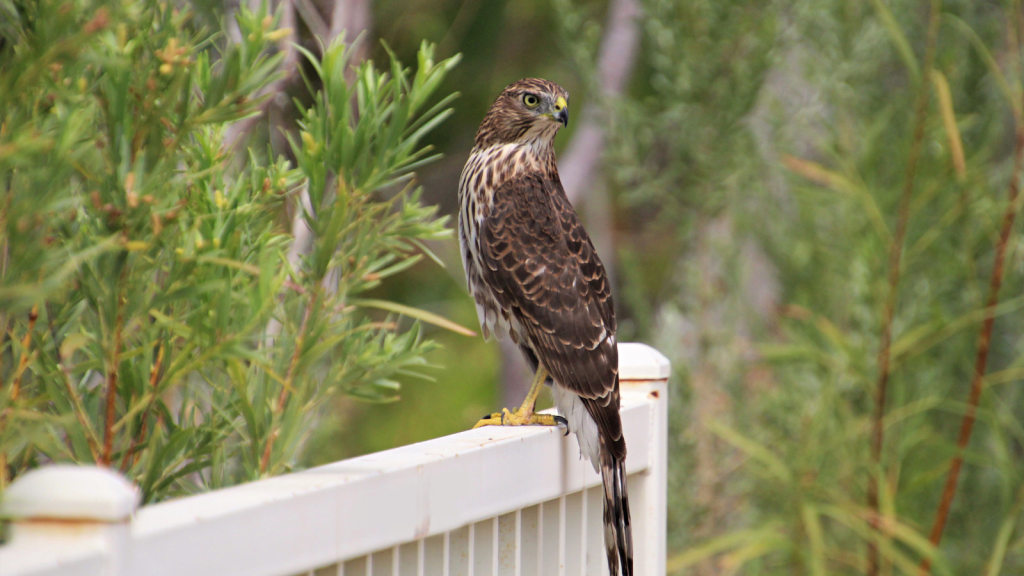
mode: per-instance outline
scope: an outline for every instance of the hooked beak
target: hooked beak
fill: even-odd
[[[569,118],[568,107],[567,103],[564,97],[560,97],[555,101],[553,118],[562,123],[564,127],[567,127]]]

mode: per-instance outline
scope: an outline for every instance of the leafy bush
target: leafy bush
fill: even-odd
[[[1021,174],[1022,21],[1020,2],[667,1],[647,0],[641,25],[645,43],[632,93],[618,104],[607,171],[620,205],[623,322],[673,357],[679,375],[672,389],[669,570],[676,574],[916,574],[924,563],[940,574],[1016,574],[1024,570],[1021,361],[1021,234],[1012,226]],[[938,530],[945,496],[955,495],[944,530]],[[946,483],[959,461],[964,463],[956,485]]]
[[[422,45],[416,71],[405,70],[393,57],[386,72],[348,61],[348,47],[339,41],[324,47],[322,57],[305,52],[314,96],[290,145],[297,166],[270,154],[236,152],[224,134],[231,123],[261,111],[262,90],[281,75],[282,54],[272,48],[285,34],[266,11],[237,13],[241,41],[229,42],[200,28],[191,12],[163,2],[117,3],[44,0],[38,3],[0,2],[0,181],[5,191],[0,213],[0,486],[26,469],[48,461],[94,462],[119,468],[142,487],[147,502],[284,472],[292,465],[319,404],[335,391],[378,402],[394,398],[397,373],[418,373],[432,344],[421,339],[418,325],[399,330],[398,319],[367,312],[379,308],[451,327],[442,317],[360,296],[430,253],[419,241],[446,236],[445,220],[419,202],[418,191],[409,185],[412,170],[430,158],[421,138],[447,116],[450,96],[430,105],[431,96],[458,58],[434,62],[432,46]],[[294,250],[286,213],[297,208],[313,236],[308,251]]]

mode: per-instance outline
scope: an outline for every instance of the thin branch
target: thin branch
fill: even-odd
[[[104,432],[104,444],[100,464],[106,466],[110,466],[113,452],[114,421],[116,402],[119,358],[122,341],[123,313],[121,306],[121,298],[120,293],[117,298],[117,309],[114,328],[114,342],[108,360],[107,371],[106,406]]]
[[[20,393],[21,378],[27,367],[31,357],[30,348],[32,336],[38,315],[38,305],[34,305],[30,312],[28,328],[22,342],[23,351],[17,368],[14,374],[9,395],[10,402],[14,402],[19,397]],[[0,451],[0,490],[4,489],[8,483],[7,458],[6,453]],[[0,431],[6,426],[7,410],[0,411]],[[11,336],[13,340],[13,332]]]
[[[99,463],[101,456],[99,441],[91,424],[88,419],[85,409],[77,392],[72,382],[70,371],[67,365],[67,358],[62,358],[58,366],[64,378],[64,382],[65,388],[71,401],[74,413],[79,424],[83,429],[87,444],[94,461]]]
[[[283,413],[285,404],[292,389],[292,383],[301,353],[310,319],[315,305],[318,301],[318,292],[314,289],[304,311],[303,318],[296,339],[292,357],[290,361],[288,371],[276,404],[273,408],[273,419]],[[268,469],[273,445],[280,431],[274,427],[272,419],[271,429],[268,435],[265,447],[260,464],[260,472],[265,474]]]
[[[890,371],[892,328],[898,296],[902,255],[910,213],[910,206],[924,138],[930,91],[930,71],[934,64],[940,9],[940,0],[933,0],[929,19],[924,64],[924,72],[921,76],[915,109],[914,132],[898,212],[896,230],[890,246],[888,284],[889,288],[884,310],[878,355],[878,374],[873,425],[871,453],[874,466],[868,486],[868,506],[877,516],[879,512],[879,498],[878,469],[881,465],[881,458],[884,441],[884,417]],[[878,549],[874,542],[868,542],[868,576],[877,576],[879,569]]]
[[[145,437],[147,430],[147,422],[151,409],[155,404],[157,400],[157,393],[158,385],[165,353],[165,342],[161,340],[157,352],[155,361],[151,367],[149,385],[153,395],[153,399],[148,403],[142,415],[140,429],[133,438],[129,448],[125,453],[120,466],[122,473],[127,472],[128,468],[136,463],[138,459],[135,455],[141,440]]]
[[[979,333],[975,364],[969,394],[967,410],[962,420],[956,454],[953,458],[929,538],[931,543],[936,546],[940,543],[956,491],[960,472],[964,461],[964,452],[969,443],[976,417],[976,413],[984,386],[984,381],[995,318],[994,314],[985,318]],[[1019,182],[1024,164],[1024,123],[1018,122],[1016,126],[1016,134],[1013,169],[1011,175],[1001,229],[990,279],[987,309],[992,309],[999,303],[999,293],[1003,279],[1005,258],[1018,209]],[[926,557],[921,564],[919,573],[923,576],[930,573],[931,563]]]
[[[10,393],[10,400],[15,401],[19,397],[22,377],[27,368],[32,355],[30,351],[32,336],[38,317],[39,306],[36,304],[32,308],[29,314],[29,319],[28,328],[22,341],[23,352],[19,360],[19,364],[15,373]]]

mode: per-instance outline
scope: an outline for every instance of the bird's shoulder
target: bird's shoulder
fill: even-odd
[[[513,177],[496,188],[493,193],[490,208],[484,215],[496,234],[516,234],[522,236],[524,240],[543,241],[549,244],[562,239],[562,222],[566,217],[565,210],[555,198],[559,194],[565,197],[559,179],[534,173],[530,173]]]
[[[530,173],[509,180],[495,190],[490,208],[486,213],[482,238],[484,252],[490,256],[492,272],[501,268],[516,275],[520,282],[527,282],[533,274],[541,276],[537,287],[545,291],[562,293],[571,300],[562,303],[572,309],[574,301],[580,305],[597,304],[606,328],[615,331],[615,321],[610,286],[606,271],[579,217],[566,196],[558,176]]]

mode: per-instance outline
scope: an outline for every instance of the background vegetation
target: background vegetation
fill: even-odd
[[[681,574],[906,574],[928,561],[936,573],[1016,574],[1024,570],[1024,464],[1021,235],[1012,218],[1019,207],[1024,14],[1017,1],[663,0],[352,0],[348,30],[366,30],[354,60],[418,62],[422,40],[437,43],[435,62],[462,53],[458,67],[437,64],[434,102],[454,113],[421,140],[445,156],[417,169],[423,204],[454,214],[456,182],[480,118],[499,89],[521,76],[546,76],[570,90],[573,121],[558,143],[564,175],[590,228],[615,241],[598,248],[614,270],[621,339],[651,342],[673,359],[669,571]],[[3,285],[6,324],[2,372],[6,403],[23,357],[23,388],[60,396],[62,347],[81,368],[73,374],[88,413],[101,417],[104,383],[89,381],[86,370],[103,375],[111,342],[102,320],[114,313],[83,279],[110,277],[90,270],[126,260],[145,298],[156,298],[153,280],[187,273],[181,261],[243,302],[259,302],[250,268],[198,258],[195,233],[209,244],[219,228],[218,195],[254,209],[234,226],[244,233],[231,254],[210,255],[256,267],[275,304],[246,335],[245,357],[197,368],[165,402],[164,427],[193,405],[207,417],[242,422],[241,412],[211,393],[230,384],[234,400],[286,389],[272,377],[286,372],[310,297],[283,284],[319,287],[315,255],[302,258],[307,277],[288,275],[290,237],[301,236],[287,217],[308,180],[310,200],[323,204],[325,190],[364,191],[367,222],[386,228],[396,186],[367,185],[348,164],[331,163],[323,175],[309,160],[345,131],[323,118],[340,116],[345,93],[317,101],[293,70],[301,66],[316,92],[321,74],[278,37],[276,49],[256,41],[274,31],[255,16],[246,32],[204,42],[219,26],[221,5],[197,5],[189,24],[168,20],[166,35],[146,49],[157,80],[171,35],[198,61],[241,47],[286,61],[284,77],[245,67],[253,90],[266,83],[291,97],[267,99],[260,122],[245,129],[253,159],[226,166],[214,145],[245,110],[228,108],[212,127],[196,127],[183,147],[123,165],[105,159],[115,152],[76,138],[39,148],[35,134],[102,132],[103,86],[92,75],[102,61],[139,66],[118,50],[116,25],[88,33],[94,7],[82,4],[76,34],[107,35],[73,77],[67,67],[28,77],[38,88],[1,93],[21,107],[5,107],[0,153],[11,206],[41,216],[45,224],[5,217],[6,238],[48,246],[58,237],[61,251],[10,252]],[[288,405],[321,415],[307,439],[297,431],[273,443],[274,471],[319,463],[461,430],[500,401],[511,359],[483,341],[425,325],[422,330],[442,347],[428,351],[405,322],[358,310],[324,318],[339,337],[363,325],[369,363],[343,376],[330,373],[337,351],[318,349],[303,401]],[[469,327],[476,323],[453,240],[428,240],[442,229],[412,201],[413,230],[397,244],[381,244],[380,259],[433,252],[446,267],[421,257],[392,281],[363,283],[367,268],[347,281],[361,299],[407,304]],[[91,458],[72,405],[29,404],[24,395],[5,412],[4,436],[9,471],[46,458]],[[155,245],[137,251],[109,239],[107,203],[130,215],[125,179],[134,169],[137,188],[161,174],[161,211],[192,197]],[[138,304],[126,379],[140,391],[118,392],[122,439],[159,415],[138,412],[160,341],[171,347],[176,328]],[[221,456],[208,456],[233,482],[260,474],[257,457],[243,454],[248,437],[263,445],[285,415],[271,394],[257,423],[233,430]],[[333,2],[294,2],[290,40],[319,56],[318,34],[334,26]],[[222,289],[183,296],[196,313],[173,310],[191,330],[211,330]],[[30,57],[4,21],[3,77]],[[603,144],[583,179],[571,173],[596,122]],[[371,404],[326,391],[333,385],[355,393],[400,389],[398,402]],[[436,383],[396,376],[410,358],[424,358]],[[68,294],[83,294],[69,312],[41,307],[32,330],[29,312],[42,299],[74,300]],[[170,467],[168,494],[196,488],[196,475]],[[107,178],[96,206],[77,164]],[[258,170],[270,170],[284,195],[261,196]],[[284,326],[272,350],[261,345],[271,316]],[[612,34],[623,13],[637,14],[631,37]],[[50,215],[75,208],[77,219],[57,227]],[[945,496],[953,496],[944,530],[935,530]],[[349,73],[347,85],[370,84],[366,69]],[[145,73],[127,78],[146,94]],[[154,257],[180,246],[187,257]],[[324,217],[307,221],[320,239]],[[342,173],[346,188],[322,185]],[[178,98],[160,84],[161,104]],[[947,478],[963,462],[953,491]],[[627,55],[623,72],[610,54]],[[10,15],[22,5],[0,3]]]
[[[0,398],[0,487],[22,471],[48,461],[94,462],[119,468],[141,486],[146,501],[235,483],[291,469],[310,427],[307,416],[337,392],[377,402],[394,397],[394,374],[417,374],[433,344],[420,338],[419,330],[363,311],[382,308],[453,326],[443,319],[386,301],[359,297],[430,252],[420,241],[449,235],[443,223],[407,184],[409,171],[427,158],[421,137],[446,116],[444,101],[430,108],[430,96],[457,58],[435,63],[431,46],[420,47],[417,68],[406,71],[396,59],[383,74],[367,62],[349,62],[349,49],[339,41],[323,48],[323,58],[308,53],[316,91],[288,139],[292,163],[277,154],[238,150],[235,163],[226,125],[261,111],[261,90],[280,75],[285,52],[269,55],[268,44],[284,36],[266,10],[237,12],[240,42],[220,42],[195,22],[193,13],[164,4],[45,3],[5,6],[16,27],[7,29],[0,87],[0,172],[5,190],[0,222],[3,389]],[[294,238],[280,222],[290,199],[306,239]]]

